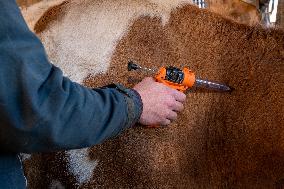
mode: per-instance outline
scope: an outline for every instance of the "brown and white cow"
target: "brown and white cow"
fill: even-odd
[[[30,188],[280,188],[284,187],[284,44],[284,30],[263,29],[259,26],[253,27],[233,22],[208,11],[190,5],[190,1],[168,0],[149,0],[145,1],[133,0],[78,0],[65,3],[46,12],[36,25],[35,29],[45,45],[49,57],[52,62],[63,69],[65,75],[78,82],[90,87],[102,86],[114,82],[119,82],[130,87],[146,75],[131,73],[126,70],[128,60],[133,60],[144,66],[153,67],[168,66],[189,67],[201,77],[226,83],[236,89],[231,93],[220,93],[204,90],[194,90],[188,94],[185,110],[179,115],[179,120],[167,128],[149,129],[138,126],[127,131],[123,135],[92,148],[47,154],[36,154],[25,161],[26,173]]]

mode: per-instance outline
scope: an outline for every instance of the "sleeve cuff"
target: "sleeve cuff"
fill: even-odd
[[[127,121],[125,125],[125,128],[129,128],[134,126],[139,120],[141,116],[143,109],[143,103],[140,95],[136,90],[127,88],[120,84],[115,83],[115,84],[108,85],[102,88],[114,88],[126,96],[124,96],[127,106]]]
[[[140,95],[136,90],[132,89],[126,89],[128,95],[126,96],[126,100],[128,107],[128,117],[127,126],[128,128],[134,126],[134,124],[138,122],[141,116],[143,109],[143,105],[142,100]]]

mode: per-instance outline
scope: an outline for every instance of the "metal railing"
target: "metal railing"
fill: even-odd
[[[199,8],[205,8],[206,6],[205,0],[193,0],[193,4],[194,2],[197,6],[198,5]]]

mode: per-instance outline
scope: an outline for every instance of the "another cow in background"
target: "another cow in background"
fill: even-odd
[[[266,27],[270,27],[273,26],[270,20],[271,10],[269,9],[269,5],[270,1],[272,1],[272,11],[274,7],[274,0],[204,0],[205,1],[208,8],[214,12],[221,14],[221,15],[234,20],[238,22],[247,24],[252,25],[261,24]]]

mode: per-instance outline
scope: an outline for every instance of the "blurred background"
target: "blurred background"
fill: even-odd
[[[252,25],[260,23],[268,27],[280,27],[284,28],[284,0],[191,0],[201,8],[207,8],[213,11],[226,17],[237,21],[243,23]],[[18,5],[23,9],[24,9],[39,2],[41,2],[39,9],[43,9],[46,1],[47,7],[49,2],[55,0],[17,0]]]

